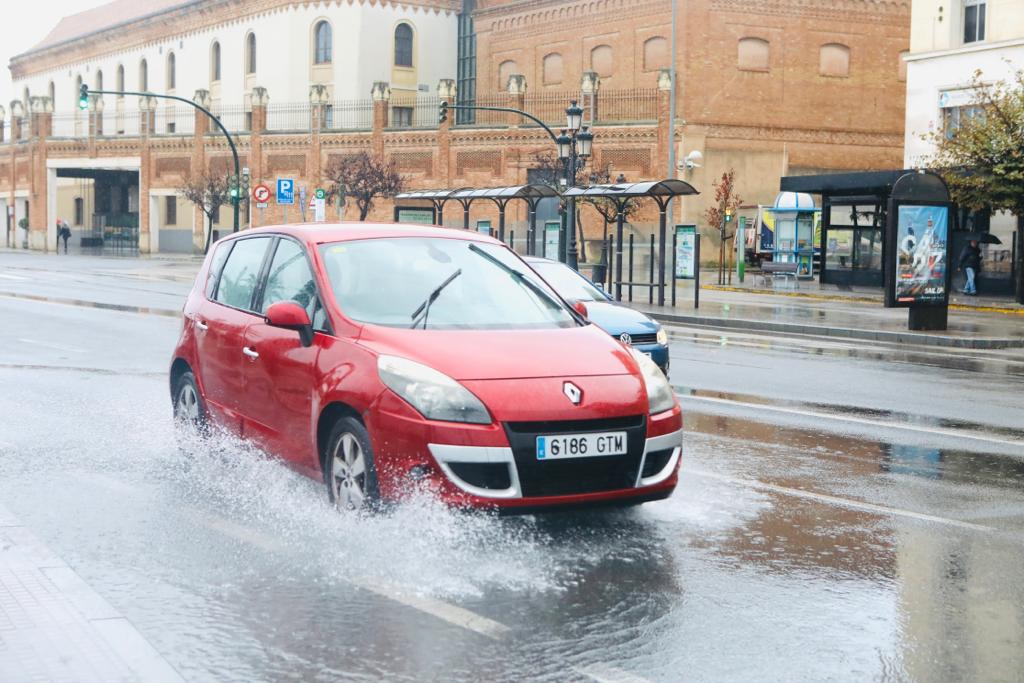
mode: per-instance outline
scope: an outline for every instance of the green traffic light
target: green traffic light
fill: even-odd
[[[83,83],[80,88],[79,107],[82,111],[88,109],[89,103],[88,87]]]

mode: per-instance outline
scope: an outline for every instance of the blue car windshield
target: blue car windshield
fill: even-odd
[[[606,295],[580,274],[564,264],[557,262],[531,262],[531,267],[535,270],[567,301],[607,301]]]

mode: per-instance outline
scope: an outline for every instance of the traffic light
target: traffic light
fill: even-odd
[[[448,114],[448,109],[449,105],[446,100],[442,100],[439,105],[439,124],[443,123],[447,120]]]
[[[728,207],[725,211],[725,222],[728,222],[727,223],[732,221],[732,209]]]
[[[78,105],[81,110],[85,110],[88,109],[89,103],[89,96],[88,89],[87,85],[83,83],[80,87],[79,100]]]
[[[233,201],[239,198],[239,178],[233,174],[228,176],[228,188],[229,196]]]
[[[241,178],[240,197],[245,198],[249,196],[250,188],[250,175],[247,170],[243,170],[243,173]]]

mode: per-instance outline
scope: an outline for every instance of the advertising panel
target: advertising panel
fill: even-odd
[[[558,256],[560,237],[560,223],[557,221],[547,221],[544,226],[544,233],[543,256],[548,259],[559,260]]]
[[[895,261],[894,298],[897,305],[933,304],[940,305],[947,301],[947,261],[949,230],[949,208],[945,206],[934,206],[899,204],[897,213],[896,256]]]
[[[395,212],[396,216],[396,221],[400,223],[433,225],[435,220],[434,210],[430,208],[397,207]]]
[[[693,279],[695,272],[695,249],[696,225],[676,225],[676,268],[675,277],[681,279]]]

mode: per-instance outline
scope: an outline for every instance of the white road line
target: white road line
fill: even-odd
[[[23,343],[62,351],[78,353],[85,353],[86,349],[59,344],[51,342],[23,338],[18,339],[18,341]]]
[[[986,443],[1019,447],[1024,454],[1024,441],[997,438],[992,436],[978,435],[948,428],[922,426],[905,423],[887,422],[844,415],[738,401],[722,398],[676,394],[680,401],[701,402],[759,411],[844,422],[877,428],[881,427],[930,435],[937,435]]]
[[[644,678],[623,670],[607,665],[599,664],[582,667],[572,667],[576,672],[586,676],[598,683],[649,683],[648,679]]]
[[[815,501],[884,515],[899,516],[957,527],[974,531],[994,532],[998,530],[993,527],[901,509],[895,508],[788,487],[780,486],[754,480],[743,479],[706,471],[686,469],[683,473],[715,479],[752,488]]]

